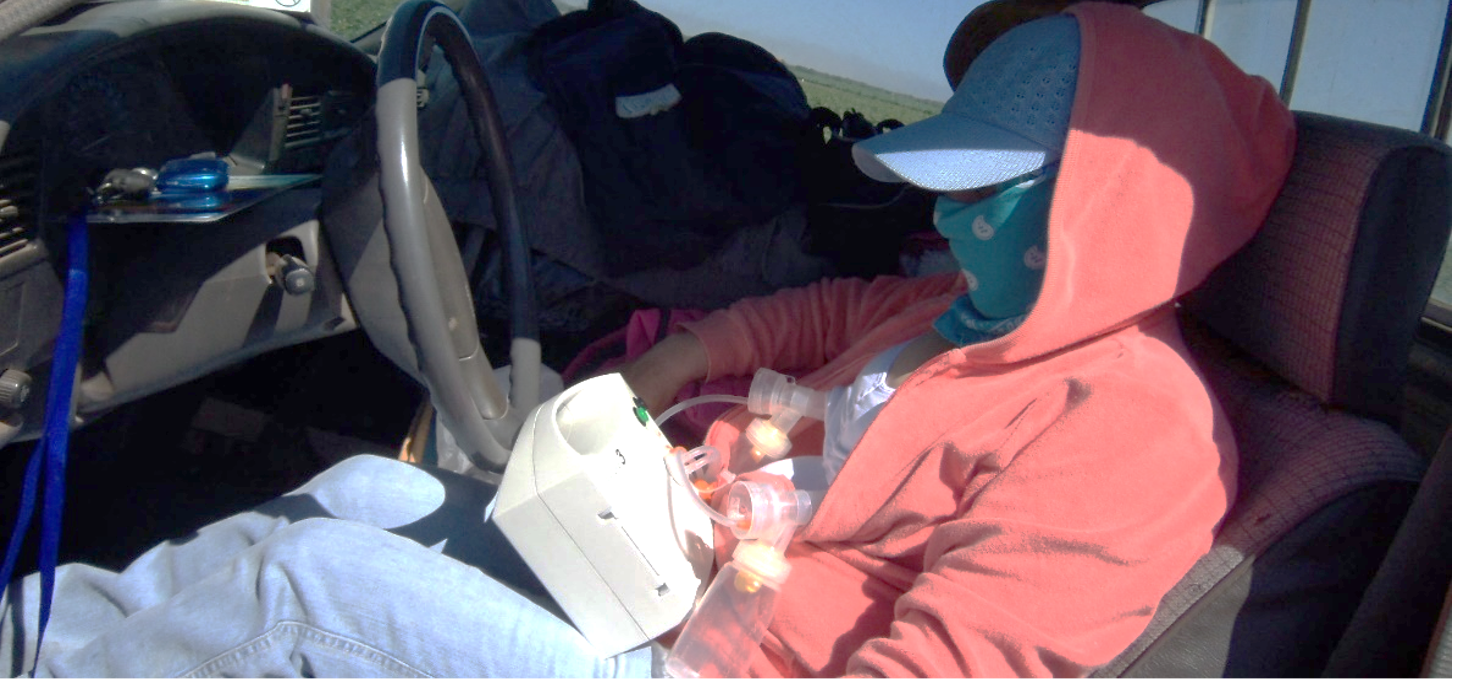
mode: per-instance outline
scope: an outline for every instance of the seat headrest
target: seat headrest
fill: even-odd
[[[1263,227],[1249,243],[1181,301],[1193,315],[1290,382],[1330,405],[1396,425],[1399,418],[1404,375],[1411,344],[1451,233],[1451,146],[1415,132],[1305,112],[1297,112],[1297,146],[1291,171]]]

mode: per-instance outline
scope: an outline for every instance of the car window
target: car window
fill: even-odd
[[[917,0],[914,12],[907,12],[900,2],[842,2],[838,0],[799,0],[788,4],[777,0],[739,0],[722,3],[706,3],[699,0],[645,0],[642,5],[675,21],[686,37],[705,32],[722,32],[755,42],[777,56],[798,76],[811,106],[825,107],[840,115],[852,109],[876,123],[892,118],[906,124],[935,115],[952,92],[940,69],[943,50],[953,31],[969,9],[966,0]],[[583,0],[558,0],[557,6],[565,12],[586,5]]]
[[[1293,108],[1436,134],[1450,142],[1449,113],[1434,121],[1434,81],[1451,80],[1444,56],[1451,49],[1444,40],[1450,0],[1343,0],[1323,2],[1304,0],[1161,0],[1144,11],[1176,27],[1208,36],[1242,68],[1270,80]],[[839,4],[834,0],[804,0],[786,5],[775,0],[740,0],[730,3],[703,3],[696,0],[649,0],[643,4],[675,21],[687,36],[714,30],[757,42],[783,60],[799,78],[810,103],[838,113],[856,110],[874,123],[893,118],[907,124],[936,114],[951,92],[941,73],[941,57],[948,37],[970,7],[964,0],[925,0],[910,14],[894,3]],[[350,38],[372,28],[387,17],[393,0],[334,0],[334,30]],[[1431,298],[1451,308],[1451,243]],[[584,0],[555,0],[563,14],[586,6]],[[1292,50],[1292,35],[1301,35]]]
[[[330,9],[329,26],[332,31],[347,39],[354,40],[384,23],[398,4],[400,0],[333,0]]]
[[[1450,109],[1442,109],[1450,83],[1449,0],[1343,0],[1324,2],[1293,0],[1165,0],[1149,6],[1145,12],[1180,29],[1204,33],[1244,69],[1268,79],[1294,109],[1318,112],[1436,135],[1450,144]],[[1452,253],[1449,239],[1443,265],[1430,297],[1450,309]]]

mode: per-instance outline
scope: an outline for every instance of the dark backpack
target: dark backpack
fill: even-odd
[[[526,46],[529,74],[555,111],[580,160],[586,205],[606,249],[608,274],[617,275],[664,266],[688,268],[704,260],[738,228],[763,222],[786,210],[801,194],[801,157],[810,110],[797,78],[770,53],[748,41],[717,33],[702,34],[685,41],[674,23],[630,0],[593,0],[587,9],[573,12],[539,26]]]
[[[808,227],[805,251],[831,259],[840,275],[867,278],[900,272],[899,256],[910,235],[932,229],[931,218],[936,198],[935,194],[906,183],[883,183],[867,177],[854,164],[851,149],[856,142],[901,126],[899,121],[888,119],[873,125],[865,116],[854,110],[845,111],[843,117],[824,107],[816,107],[812,113],[815,142],[808,150],[805,163],[806,218]]]

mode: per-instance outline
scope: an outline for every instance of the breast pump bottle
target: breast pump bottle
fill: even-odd
[[[721,569],[690,617],[668,657],[664,668],[668,675],[677,678],[719,677],[732,678],[743,676],[752,653],[762,639],[772,618],[778,593],[790,574],[791,566],[783,554],[796,527],[808,522],[811,513],[810,498],[806,492],[762,482],[738,481],[729,488],[724,515],[735,535],[741,539],[730,563]]]
[[[678,450],[668,458],[677,480],[700,493],[696,497],[708,517],[730,529],[740,541],[729,564],[722,567],[688,620],[665,663],[665,672],[673,678],[742,677],[772,618],[776,599],[792,568],[784,553],[795,530],[809,521],[813,512],[811,496],[782,478],[774,482],[737,480],[716,448],[706,445],[688,451]],[[792,378],[767,369],[758,370],[746,401],[750,411],[761,416],[749,424],[738,446],[750,447],[755,461],[765,462],[783,457],[790,450],[789,431],[802,416],[824,420],[826,394],[796,385]],[[741,401],[727,396],[704,396],[678,404],[658,417],[659,424],[685,407],[704,401]],[[726,485],[728,489],[722,503],[722,514],[705,502]]]

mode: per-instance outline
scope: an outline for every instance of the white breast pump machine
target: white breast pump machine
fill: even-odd
[[[613,655],[636,647],[683,623],[703,592],[712,568],[715,522],[728,526],[741,541],[733,562],[720,571],[668,659],[668,672],[676,676],[734,676],[731,665],[748,658],[743,648],[725,650],[724,641],[757,643],[769,621],[764,607],[789,574],[783,553],[795,529],[810,520],[810,496],[789,486],[735,480],[717,449],[706,446],[686,451],[669,443],[657,425],[683,408],[707,401],[746,402],[742,397],[708,396],[678,404],[654,422],[619,374],[608,374],[579,383],[542,404],[527,415],[504,475],[492,518],[583,635],[602,655]],[[788,438],[777,427],[800,417],[783,415],[797,407],[823,418],[823,395],[797,386],[774,371],[760,370],[748,401],[771,418],[754,421],[772,425],[765,459],[786,454]],[[744,606],[748,598],[762,623],[727,637],[725,615]],[[705,502],[726,485],[719,511]]]

